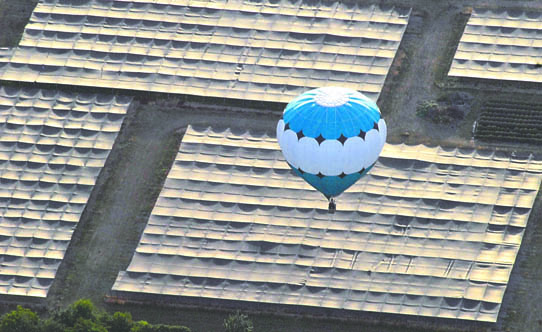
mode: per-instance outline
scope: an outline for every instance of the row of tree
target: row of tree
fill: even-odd
[[[0,332],[191,332],[189,328],[182,326],[175,326],[159,324],[150,324],[145,321],[134,321],[130,313],[126,312],[116,312],[113,314],[99,311],[90,300],[83,299],[76,302],[64,310],[52,313],[48,319],[41,319],[38,315],[31,310],[18,306],[17,309],[2,316],[0,320]],[[253,328],[252,323],[246,315],[237,312],[224,320],[224,328],[226,332],[252,332]]]

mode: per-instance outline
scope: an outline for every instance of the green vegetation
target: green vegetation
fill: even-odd
[[[39,318],[35,313],[18,305],[17,309],[3,316],[0,322],[0,331],[2,332],[6,331],[13,332],[40,332],[40,322]]]
[[[449,105],[445,104],[432,100],[427,100],[418,105],[416,113],[419,117],[425,118],[437,124],[450,124],[463,119],[464,115],[463,111],[459,107],[455,105]]]
[[[237,311],[236,313],[228,316],[224,321],[224,327],[226,332],[253,332],[253,326],[252,321],[248,319],[248,316]]]
[[[457,123],[463,119],[467,113],[469,113],[471,109],[471,105],[473,97],[469,94],[464,92],[453,92],[449,93],[443,94],[436,100],[426,100],[418,104],[416,111],[417,116],[427,119],[436,124],[443,124],[448,125]]]
[[[484,140],[493,140],[510,141],[518,143],[542,143],[542,105],[533,103],[513,101],[502,101],[494,100],[486,103],[483,108],[478,121],[475,132],[475,137]]]
[[[0,332],[190,332],[189,328],[183,326],[153,325],[145,321],[134,322],[130,313],[116,312],[113,315],[97,310],[90,300],[83,299],[74,303],[64,310],[52,313],[48,319],[41,320],[38,315],[31,311],[20,306],[15,310],[2,316],[0,323]],[[249,330],[234,330],[237,331],[244,331],[251,332]]]

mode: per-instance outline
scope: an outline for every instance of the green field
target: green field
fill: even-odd
[[[176,152],[187,124],[248,128],[273,132],[280,113],[276,111],[219,106],[202,102],[183,103],[180,99],[151,94],[144,99],[138,97],[125,122],[114,148],[93,192],[47,299],[42,303],[27,304],[43,312],[65,306],[80,298],[91,298],[97,306],[110,311],[131,311],[135,320],[146,320],[150,322],[186,325],[196,332],[222,331],[222,322],[229,312],[208,310],[204,308],[177,308],[137,304],[108,304],[103,300],[109,293],[118,272],[127,267]],[[517,108],[533,112],[537,102],[542,100],[542,89],[511,84],[501,85],[495,82],[473,82],[447,79],[445,75],[467,17],[465,11],[474,4],[487,5],[488,1],[397,0],[393,1],[367,1],[413,7],[412,18],[379,102],[389,127],[389,141],[396,142],[439,144],[450,146],[472,146],[513,151],[532,151],[542,157],[542,148],[539,141],[528,140],[518,145],[518,139],[525,131],[520,129],[507,141],[493,136],[490,141],[472,140],[472,124],[479,117],[482,131],[489,127],[493,112],[501,111],[494,101],[505,99],[512,105],[515,123],[529,125],[531,121],[520,120]],[[504,331],[528,332],[542,329],[542,254],[542,199],[539,194],[524,239],[497,325],[483,325],[409,317],[364,314],[357,320],[333,320],[322,317],[303,317],[296,315],[275,315],[250,313],[256,332],[355,332]],[[463,120],[446,126],[433,124],[416,116],[416,105],[425,100],[434,100],[458,91],[470,94],[473,98],[473,107]],[[26,0],[0,0],[0,46],[13,46],[17,44],[25,24],[36,1]],[[541,1],[512,1],[499,0],[490,2],[491,6],[509,6],[542,9]],[[5,298],[2,312],[12,309],[17,302],[26,299]],[[529,107],[513,108],[523,102],[529,103]]]
[[[539,144],[542,143],[542,105],[538,103],[512,102],[496,100],[494,101],[489,101],[484,105],[478,120],[475,135],[478,139],[493,141],[504,141]]]

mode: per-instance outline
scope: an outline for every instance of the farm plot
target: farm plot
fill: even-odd
[[[55,0],[40,2],[35,9],[19,45],[9,56],[0,56],[0,78],[4,80],[59,84],[158,92],[258,101],[287,102],[307,89],[328,85],[340,85],[362,91],[377,100],[408,23],[410,8],[359,5],[349,6],[337,3],[290,2],[284,1],[278,3],[267,1],[249,3],[240,1],[196,2],[182,0],[168,1],[98,1],[68,2]]]
[[[493,100],[486,103],[483,108],[478,121],[475,132],[475,137],[484,140],[494,140],[509,141],[525,143],[542,143],[542,105],[532,103],[512,102]]]
[[[227,306],[294,306],[299,310],[314,308],[340,311],[344,313],[374,312],[495,322],[529,215],[541,182],[542,162],[533,158],[512,158],[502,153],[461,149],[433,148],[420,145],[388,144],[371,172],[341,196],[336,215],[327,214],[325,200],[291,171],[284,161],[274,137],[188,127],[178,153],[128,268],[120,273],[112,289],[113,296],[121,300],[183,302]]]
[[[501,80],[529,82],[541,82],[542,65],[540,63],[540,58],[542,54],[542,31],[541,27],[542,13],[538,11],[525,11],[512,9],[500,10],[493,10],[478,8],[473,11],[462,36],[449,72],[449,76]]]
[[[36,298],[46,297],[99,174],[103,167],[123,122],[132,98],[109,95],[87,94],[72,94],[54,90],[0,87],[0,295],[21,296]]]

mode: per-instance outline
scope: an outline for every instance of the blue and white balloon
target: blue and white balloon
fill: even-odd
[[[285,159],[293,170],[300,176],[329,199],[337,196],[352,185],[373,167],[386,141],[387,130],[385,121],[381,117],[380,111],[375,103],[362,94],[354,90],[337,87],[324,87],[305,92],[287,105],[282,116],[277,125],[277,138]]]

